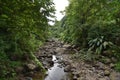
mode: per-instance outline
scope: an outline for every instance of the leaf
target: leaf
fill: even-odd
[[[101,45],[100,44],[99,40],[97,43],[97,46]]]
[[[1,17],[6,18],[8,18],[8,16],[4,14],[2,14]]]
[[[103,44],[103,46],[105,49],[108,45],[108,42],[105,41]]]

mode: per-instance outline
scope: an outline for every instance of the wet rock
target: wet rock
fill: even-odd
[[[44,58],[48,55],[45,54],[41,54],[40,56],[39,54],[39,59]]]
[[[42,63],[44,66],[48,64],[46,61],[43,61]]]
[[[64,67],[62,65],[58,65],[59,69],[60,68]]]
[[[52,54],[49,53],[46,57],[49,58],[53,59],[52,58]]]
[[[56,56],[57,61],[58,60],[61,60],[61,57],[60,56]]]
[[[59,60],[57,61],[59,64],[63,64],[65,62],[63,60]]]
[[[45,74],[45,77],[49,75],[49,74],[48,70]],[[49,70],[51,70],[50,68]]]
[[[48,70],[48,66],[44,66],[45,69]]]
[[[48,62],[50,66],[53,66],[54,64],[54,62],[50,60]]]
[[[109,76],[110,75],[110,71],[109,70],[105,70],[104,73],[105,76]]]

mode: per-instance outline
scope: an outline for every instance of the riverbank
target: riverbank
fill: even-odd
[[[81,54],[79,49],[74,46],[67,44],[64,43],[60,41],[56,40],[47,40],[44,46],[40,47],[36,54],[35,55],[40,62],[42,62],[43,65],[46,70],[46,72],[44,75],[37,66],[33,63],[27,64],[27,68],[31,71],[27,72],[27,75],[24,77],[28,79],[20,79],[23,80],[62,80],[60,79],[65,80],[119,80],[120,78],[120,73],[115,71],[114,69],[115,65],[115,59],[105,58],[107,57],[101,56],[97,59],[99,60],[91,61],[86,61],[81,59],[78,54]],[[105,61],[102,61],[104,57]]]

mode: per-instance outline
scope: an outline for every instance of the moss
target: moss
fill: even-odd
[[[45,74],[46,71],[41,62],[37,59],[35,55],[31,52],[31,54],[30,54],[32,58],[35,62],[43,71]]]

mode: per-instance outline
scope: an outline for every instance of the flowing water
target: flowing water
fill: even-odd
[[[71,77],[71,74],[69,73],[64,72],[64,67],[61,64],[58,63],[59,60],[57,60],[55,55],[53,55],[52,60],[54,63],[53,67],[49,68],[48,71],[46,72],[47,76],[45,77],[46,76],[40,73],[36,73],[33,79],[33,80],[72,80],[70,78]],[[62,58],[61,58],[62,59]],[[45,77],[45,78],[44,78]]]
[[[49,68],[47,74],[48,74],[45,79],[46,80],[70,80],[68,77],[68,73],[64,72],[64,67],[60,64],[58,62],[58,60],[57,60],[55,55],[53,55],[53,59],[52,59],[54,62],[53,68],[52,66],[50,69]]]

